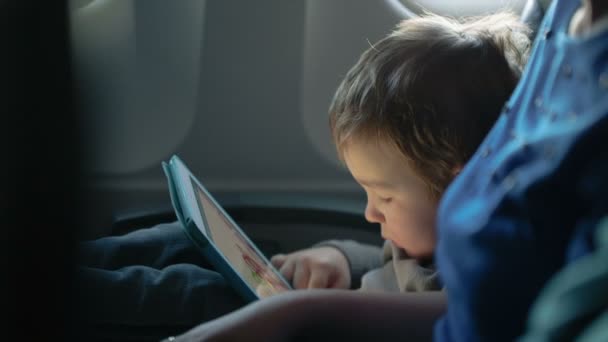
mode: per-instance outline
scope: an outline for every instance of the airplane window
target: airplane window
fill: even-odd
[[[161,160],[172,153],[188,136],[198,108],[198,88],[200,72],[201,46],[204,27],[205,2],[197,0],[171,2],[126,0],[70,0],[70,22],[74,77],[79,84],[78,99],[83,115],[83,138],[86,142],[86,164],[88,169],[94,172],[118,174],[134,173],[150,168],[157,168]]]
[[[417,13],[422,13],[425,9],[436,14],[453,16],[472,15],[480,15],[504,9],[510,9],[520,14],[526,2],[525,0],[461,0],[457,1],[449,0],[392,0]]]
[[[371,42],[376,42],[390,32],[399,21],[413,14],[400,3],[361,1],[354,2],[350,0],[332,1],[306,1],[304,42],[301,97],[301,112],[304,131],[310,143],[324,160],[334,167],[340,168],[346,176],[347,173],[337,157],[327,122],[327,111],[336,88],[359,54],[367,48]],[[350,7],[349,15],[344,15],[345,5]],[[336,29],[336,22],[340,22],[340,29]]]

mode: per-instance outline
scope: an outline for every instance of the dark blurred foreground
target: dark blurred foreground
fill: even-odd
[[[65,0],[46,1],[0,0],[0,163],[0,235],[0,306],[3,312],[0,325],[2,340],[36,340],[57,341],[74,340],[77,324],[73,318],[69,296],[73,291],[71,283],[72,239],[75,227],[79,219],[79,186],[80,164],[78,130],[78,120],[71,100],[72,87],[70,75],[68,25]]]

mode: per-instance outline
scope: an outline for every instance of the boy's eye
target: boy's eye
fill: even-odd
[[[392,201],[392,198],[388,197],[381,197],[379,198],[381,202],[386,203],[388,203]]]

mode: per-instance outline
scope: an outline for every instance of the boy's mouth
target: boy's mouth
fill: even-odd
[[[384,226],[382,224],[381,227],[381,236],[384,240],[389,241],[395,246],[401,249],[403,249],[403,247],[393,239],[392,238],[387,232]]]
[[[381,236],[384,240],[389,241],[391,241],[394,245],[400,247],[398,248],[403,248],[399,246],[400,245],[396,243],[394,239],[392,239],[390,235],[386,233],[386,232],[383,226],[381,229]]]
[[[381,236],[384,240],[389,241],[395,246],[401,249],[403,249],[403,247],[393,239],[391,238],[387,235],[383,233],[382,232]]]
[[[381,223],[380,228],[381,237],[386,240],[387,240],[391,239],[389,238],[385,228]]]

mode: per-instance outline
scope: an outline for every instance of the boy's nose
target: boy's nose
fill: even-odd
[[[384,217],[369,201],[368,203],[365,210],[365,219],[371,223],[384,223]]]

